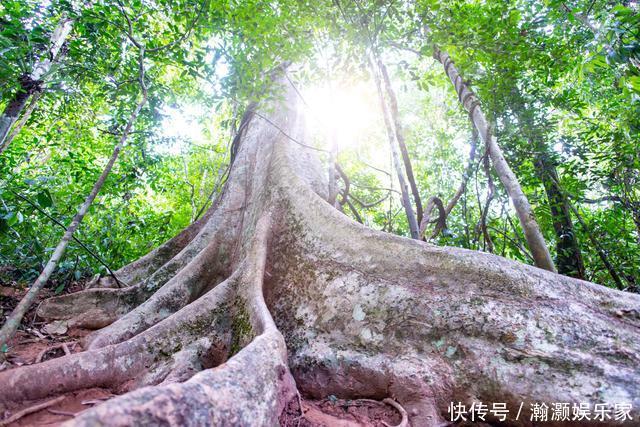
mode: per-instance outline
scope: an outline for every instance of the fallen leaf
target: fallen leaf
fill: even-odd
[[[53,335],[61,335],[65,334],[68,330],[68,326],[66,321],[55,321],[53,322],[48,324],[44,326],[43,330],[47,333]]]

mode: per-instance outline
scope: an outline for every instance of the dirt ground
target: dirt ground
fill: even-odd
[[[39,295],[36,302],[24,318],[22,326],[11,340],[0,358],[0,371],[41,362],[76,352],[82,351],[81,340],[91,331],[75,328],[69,328],[62,322],[47,323],[37,317],[36,312],[39,302],[54,295],[54,290],[44,288]],[[0,426],[53,426],[68,420],[78,413],[114,396],[113,392],[106,389],[94,388],[74,392],[63,395],[36,401],[22,402],[5,407],[0,407]],[[1,324],[18,303],[27,290],[13,286],[0,286],[0,310],[2,310]],[[84,288],[84,284],[80,282],[73,282],[66,288],[65,293],[76,292]],[[16,421],[7,423],[11,418],[16,418],[20,416]]]
[[[65,394],[61,396],[30,402],[24,402],[14,407],[7,408],[0,424],[15,427],[38,426],[53,426],[58,425],[74,417],[81,412],[115,396],[110,390],[99,388],[92,388]],[[35,410],[35,411],[24,415],[15,421],[5,424],[10,417],[15,417],[25,410]]]
[[[398,410],[387,404],[380,402],[362,399],[358,400],[347,400],[331,397],[320,400],[308,400],[303,398],[299,401],[293,399],[287,406],[279,418],[281,426],[306,427],[374,427],[395,426],[401,423],[402,418]]]

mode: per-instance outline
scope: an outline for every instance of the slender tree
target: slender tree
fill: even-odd
[[[382,61],[378,59],[377,63],[380,73],[383,78],[384,85],[387,96],[389,109],[393,123],[397,142],[402,158],[406,175],[415,203],[417,220],[419,224],[422,222],[423,212],[421,198],[415,178],[408,150],[406,145],[403,131],[399,115],[397,98],[389,77],[387,69]]]
[[[516,177],[506,160],[503,153],[492,132],[489,124],[480,106],[480,102],[459,73],[449,55],[436,47],[434,51],[434,58],[442,64],[446,73],[454,87],[463,106],[469,113],[476,128],[485,145],[494,167],[500,179],[513,203],[529,247],[535,261],[536,266],[551,271],[555,271],[555,266],[532,210],[531,206]]]
[[[131,113],[124,129],[105,167],[86,198],[69,225],[44,268],[20,302],[15,308],[0,330],[0,347],[7,343],[19,326],[25,314],[35,300],[37,295],[46,284],[62,258],[73,236],[105,182],[126,142],[137,117],[147,101],[147,91],[144,72],[144,47],[139,50],[139,74],[138,79],[141,90],[141,98]]]
[[[377,61],[374,57],[369,61],[371,70],[376,86],[379,100],[390,147],[392,153],[393,165],[396,171],[402,197],[402,202],[408,222],[410,234],[413,239],[420,239],[419,227],[416,216],[414,212],[409,194],[409,192],[401,162],[397,142],[397,135],[392,123],[392,118],[384,94],[380,77],[377,71]]]
[[[585,270],[577,237],[574,229],[569,201],[561,187],[555,164],[544,151],[537,151],[535,157],[535,164],[537,173],[543,184],[547,198],[556,237],[556,264],[560,273],[581,279],[585,279]]]

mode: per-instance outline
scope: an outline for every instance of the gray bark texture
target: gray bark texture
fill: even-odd
[[[206,426],[210,425],[277,426],[283,407],[300,392],[307,399],[335,396],[346,399],[393,399],[406,409],[411,427],[444,425],[450,402],[505,402],[510,406],[509,425],[534,425],[529,419],[529,403],[632,403],[635,421],[640,407],[640,297],[511,261],[491,254],[437,246],[372,230],[349,219],[327,202],[326,174],[312,151],[293,141],[308,141],[295,92],[285,84],[283,100],[248,117],[227,182],[219,199],[200,220],[162,247],[117,273],[132,286],[120,289],[98,288],[49,299],[38,310],[42,318],[67,320],[70,325],[95,328],[81,352],[0,373],[0,404],[10,409],[21,402],[39,400],[90,387],[107,387],[119,395],[68,420],[66,426],[137,425]],[[517,422],[515,412],[521,402],[525,405]],[[599,425],[621,425],[611,419]]]

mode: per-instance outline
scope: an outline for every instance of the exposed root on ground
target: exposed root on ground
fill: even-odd
[[[60,396],[53,399],[48,400],[44,402],[28,407],[17,412],[13,415],[5,420],[0,421],[0,426],[8,425],[17,421],[23,417],[29,414],[36,412],[54,405],[64,400],[64,396]]]
[[[47,426],[56,425],[64,422],[84,411],[113,397],[113,393],[106,389],[94,388],[92,389],[85,389],[74,392],[66,393],[55,398],[42,399],[37,401],[25,402],[21,405],[11,405],[8,412],[12,414],[4,418],[5,425],[13,427],[22,427]],[[29,410],[29,413],[24,412],[25,408]],[[12,417],[15,421],[7,421]]]
[[[408,418],[405,411],[402,417],[402,411],[384,401],[365,399],[352,400],[340,399],[333,396],[329,398],[318,400],[304,400],[299,403],[292,401],[285,409],[280,417],[280,425],[288,427],[328,426],[363,427],[395,427],[408,426]]]
[[[140,313],[142,324],[134,333],[143,330],[182,307],[202,293],[203,288],[211,288],[222,281],[228,273],[228,260],[224,252],[228,252],[227,234],[235,231],[231,220],[225,221],[225,230],[218,226],[219,218],[210,223],[201,221],[211,219],[211,213],[207,213],[203,218],[186,229],[190,232],[176,237],[182,237],[176,241],[172,239],[153,252],[154,256],[142,263],[133,263],[118,271],[124,270],[131,286],[119,289],[107,288],[95,288],[46,300],[39,308],[38,315],[43,318],[51,320],[67,320],[70,326],[92,329],[105,328],[136,309],[152,297],[156,300],[163,299],[160,307],[150,307],[151,311]],[[95,339],[104,344],[121,341],[116,332],[112,338],[103,340],[99,337],[110,334],[107,330],[96,333]],[[123,332],[124,337],[132,336],[132,332]],[[156,270],[149,270],[155,264],[160,264]],[[179,296],[184,296],[187,300],[178,301]],[[154,318],[150,317],[148,313],[154,313]],[[149,276],[143,276],[143,272],[147,272]],[[157,296],[157,290],[163,291]],[[128,320],[124,323],[135,323]],[[113,327],[117,330],[121,325]]]
[[[46,354],[52,350],[55,350],[61,348],[64,352],[65,355],[70,355],[71,353],[67,342],[63,342],[44,349],[39,353],[34,362],[35,363],[37,364],[41,362]]]

